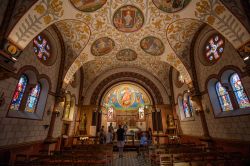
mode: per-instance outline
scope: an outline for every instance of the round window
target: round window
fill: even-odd
[[[50,58],[51,56],[51,48],[50,43],[46,36],[43,34],[39,34],[38,36],[34,38],[33,43],[33,47],[35,55],[37,56],[39,60],[46,64]]]
[[[215,34],[211,36],[206,42],[204,48],[204,55],[206,60],[211,64],[212,64],[218,61],[222,55],[224,50],[225,42],[225,41],[224,37],[218,34]]]

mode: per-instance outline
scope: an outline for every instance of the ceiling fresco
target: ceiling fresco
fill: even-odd
[[[138,55],[137,59],[133,61],[120,61],[116,59],[113,54],[113,56],[109,57],[110,56],[104,56],[97,60],[91,61],[83,65],[84,77],[85,77],[84,86],[83,85],[84,90],[88,89],[88,88],[96,79],[99,76],[106,71],[119,68],[120,67],[134,68],[138,68],[147,71],[147,72],[152,74],[155,78],[159,80],[168,92],[170,95],[169,79],[168,75],[169,75],[170,66],[166,63],[159,60],[159,58],[155,57],[151,57],[141,58],[140,60],[141,55]]]
[[[73,6],[77,9],[84,12],[91,12],[95,11],[99,9],[105,4],[107,0],[70,0]]]
[[[148,36],[148,37],[142,39],[140,43],[141,48],[147,53],[151,55],[156,56],[160,55],[164,53],[164,45],[161,40],[157,38],[152,36]]]
[[[122,61],[132,61],[136,59],[137,57],[137,53],[134,51],[130,49],[124,49],[120,51],[116,54],[116,56],[117,60]]]
[[[110,52],[111,52],[115,45],[115,42],[111,39],[107,37],[105,37],[97,39],[92,45],[91,48],[91,53],[95,56],[101,56],[109,53]]]
[[[116,110],[127,110],[125,111],[133,110],[137,110],[141,107],[152,104],[150,97],[146,90],[138,85],[131,83],[127,82],[129,83],[124,83],[116,85],[110,88],[104,95],[102,102],[102,106],[106,107],[104,108],[109,108],[111,107],[115,109]]]
[[[180,10],[181,10],[188,5],[191,0],[153,0],[153,2],[156,6],[156,7],[165,12],[170,13],[176,12]]]
[[[143,63],[146,69],[156,75],[153,71],[155,61],[169,64],[179,71],[187,83],[192,83],[191,76],[189,69],[189,53],[186,52],[190,46],[193,36],[199,27],[204,23],[208,24],[213,28],[217,30],[236,48],[238,48],[245,43],[250,40],[250,35],[238,19],[218,0],[180,0],[176,1],[144,0],[115,0],[111,1],[99,0],[90,0],[86,1],[78,0],[38,0],[22,17],[9,34],[8,39],[17,45],[20,49],[24,49],[34,37],[49,26],[55,23],[62,34],[66,47],[67,58],[64,80],[64,84],[68,84],[77,70],[86,63],[95,61],[106,66],[117,66],[116,64],[123,66],[129,65],[133,67],[139,66]],[[137,54],[137,58],[133,61],[127,61],[117,60],[116,56],[119,51],[124,49],[129,49],[134,50]],[[107,42],[108,40],[100,44],[96,44],[98,40],[107,37],[113,40],[113,42]],[[149,45],[145,44],[141,45],[150,35]],[[153,59],[157,54],[157,60]],[[227,23],[232,21],[232,25]],[[92,51],[95,47],[96,52]],[[160,64],[155,66],[159,68]],[[185,27],[181,29],[180,26]]]
[[[134,6],[128,5],[120,8],[116,11],[115,12],[113,18],[113,23],[116,28],[120,31],[128,33],[129,32],[133,32],[139,30],[142,26],[144,22],[144,17],[142,12],[137,8]]]

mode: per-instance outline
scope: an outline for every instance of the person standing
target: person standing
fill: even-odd
[[[114,129],[112,125],[112,123],[111,121],[109,128],[108,126],[108,131],[109,129],[112,134],[112,141],[113,141],[115,136],[114,133]]]
[[[120,124],[119,127],[117,131],[117,146],[119,150],[119,157],[123,157],[123,150],[125,142],[124,143],[125,137],[124,135],[125,131],[121,126]]]
[[[106,136],[106,144],[112,144],[113,138],[113,133],[112,133],[110,128],[109,127],[108,132]]]
[[[100,130],[99,141],[100,144],[104,144],[105,142],[105,137],[104,126],[102,126]]]

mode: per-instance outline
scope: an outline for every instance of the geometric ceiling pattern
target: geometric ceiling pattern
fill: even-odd
[[[119,61],[119,66],[128,66],[139,65],[140,61],[145,62],[146,68],[149,69],[151,64],[160,61],[167,63],[177,69],[181,74],[187,83],[191,83],[191,77],[188,63],[183,63],[184,59],[182,58],[189,46],[193,35],[198,28],[204,23],[208,24],[219,32],[237,49],[250,39],[250,35],[238,19],[218,0],[193,0],[186,4],[185,8],[181,9],[175,6],[178,12],[168,13],[158,9],[152,1],[146,0],[125,0],[107,1],[99,6],[93,3],[105,2],[96,0],[83,2],[91,6],[90,11],[84,12],[75,8],[69,0],[38,0],[22,17],[9,34],[8,39],[23,50],[34,37],[49,26],[55,24],[61,32],[67,49],[71,52],[68,56],[70,60],[66,63],[67,65],[64,78],[64,84],[68,84],[77,70],[89,61],[95,60],[99,63],[104,64],[108,60],[110,66],[114,66],[118,62],[114,56],[121,50],[126,49],[132,49],[139,55],[135,61]],[[159,56],[155,57],[144,51],[140,46],[140,41],[148,36],[152,36],[158,38],[164,45],[164,52]],[[91,52],[91,47],[96,40],[103,37],[108,37],[114,41],[115,45],[111,51],[103,56],[94,57]],[[74,32],[81,33],[81,37],[74,38]],[[190,31],[182,30],[186,28],[179,28],[180,25],[187,26]],[[135,32],[129,32],[130,28],[137,28]],[[116,12],[116,25],[114,27],[114,16]],[[73,33],[72,28],[76,28]],[[129,7],[124,9],[124,6]]]

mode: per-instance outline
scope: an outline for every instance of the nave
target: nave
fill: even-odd
[[[203,144],[197,144],[190,142],[185,142],[187,143],[152,145],[146,145],[142,147],[136,146],[130,147],[126,150],[126,144],[122,157],[119,156],[117,150],[115,146],[111,144],[99,144],[79,145],[75,145],[71,147],[66,147],[59,151],[51,151],[48,155],[47,151],[41,151],[36,155],[33,154],[28,156],[23,154],[17,154],[15,161],[14,166],[26,166],[24,165],[39,166],[45,165],[52,166],[121,166],[246,166],[250,164],[249,156],[233,151],[229,152],[225,152],[223,148],[219,147],[208,147]]]

